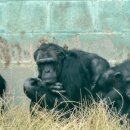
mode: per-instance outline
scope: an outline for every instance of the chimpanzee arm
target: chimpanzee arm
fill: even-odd
[[[65,94],[66,93],[66,89],[65,91],[61,83],[58,82],[52,85],[48,86],[51,92],[59,95],[60,94]]]
[[[53,93],[52,88],[50,90],[49,86],[45,85],[47,84],[42,83],[42,81],[40,79],[36,78],[30,78],[26,80],[24,84],[24,91],[28,98],[30,98],[32,102],[38,103],[40,106],[44,108],[45,107],[47,107],[49,109],[53,108],[55,104],[55,101],[57,101],[57,105],[58,104],[65,101],[66,99],[67,101],[67,96],[65,95],[64,94],[62,98],[62,93],[60,96],[60,92],[58,95],[58,92],[57,94],[55,90]]]

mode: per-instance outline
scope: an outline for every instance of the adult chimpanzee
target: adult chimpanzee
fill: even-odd
[[[4,78],[0,75],[0,98],[2,98],[1,104],[2,103],[1,108],[1,112],[2,114],[5,108],[4,102],[3,101],[4,97],[4,93],[6,89],[6,82]]]
[[[96,94],[101,98],[108,104],[111,102],[114,102],[114,105],[117,109],[121,115],[125,114],[129,111],[130,113],[130,60],[127,60],[122,63],[110,68],[100,75],[96,82],[96,83],[95,87],[94,87],[92,92],[95,93],[95,97],[96,95]]]
[[[53,108],[54,102],[57,98],[58,102],[62,102],[64,100],[58,94],[58,92],[65,96],[68,100],[73,101],[80,102],[81,98],[85,98],[88,99],[90,95],[91,91],[91,87],[95,82],[100,74],[109,68],[109,63],[103,58],[97,55],[92,53],[88,53],[80,50],[66,50],[58,45],[52,43],[48,44],[43,43],[34,53],[34,58],[37,64],[38,68],[38,78],[40,79],[33,78],[27,79],[24,84],[24,90],[27,96],[31,99],[32,103],[34,102],[38,102],[43,96],[43,95],[47,95],[45,99],[40,101],[43,103],[39,103],[42,107],[46,99],[46,105],[50,106],[50,108]]]

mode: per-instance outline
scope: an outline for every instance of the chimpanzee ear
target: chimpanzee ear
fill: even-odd
[[[121,72],[117,72],[113,75],[116,76],[114,77],[118,79],[122,77],[122,76]]]
[[[126,81],[125,79],[126,83],[130,83],[130,77],[128,77],[127,79],[126,77]]]
[[[58,54],[58,58],[62,60],[63,59],[65,58],[65,53],[63,52],[59,52]]]

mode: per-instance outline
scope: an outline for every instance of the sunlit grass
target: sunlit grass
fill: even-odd
[[[60,118],[62,115],[60,113],[52,111],[43,110],[42,112],[38,112],[36,117],[31,118],[31,117],[26,105],[18,106],[10,106],[6,112],[2,115],[0,117],[0,130],[128,130],[130,129],[129,124],[126,118],[126,116],[121,117],[116,114],[110,110],[106,110],[106,107],[102,104],[104,103],[96,104],[98,103],[94,103],[88,107],[84,107],[86,108],[80,107],[77,111],[76,109],[69,118]],[[121,119],[123,122],[123,124],[120,123]]]

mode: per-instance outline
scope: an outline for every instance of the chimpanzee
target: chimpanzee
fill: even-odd
[[[108,104],[110,104],[110,102],[114,102],[114,105],[119,113],[122,115],[127,113],[129,109],[129,113],[130,111],[130,60],[127,60],[122,63],[110,68],[101,74],[98,78],[96,82],[96,84],[92,90],[93,94],[94,92],[96,97],[96,94],[101,98]]]
[[[42,108],[45,108],[49,110],[54,109],[56,110],[54,111],[58,111],[63,113],[64,112],[65,112],[64,115],[62,113],[62,117],[69,117],[72,109],[75,105],[79,105],[78,104],[77,102],[70,102],[66,94],[65,93],[65,91],[63,90],[61,84],[59,83],[54,84],[47,86],[48,85],[44,83],[40,80],[42,79],[36,78],[30,78],[26,80],[24,84],[24,92],[25,92],[27,96],[31,99],[30,107],[30,111],[32,116],[36,115],[35,110],[35,109],[40,110],[42,110]],[[56,85],[59,93],[61,93],[65,95],[63,96],[59,96],[61,95],[54,91],[57,91],[56,89]],[[39,105],[37,109],[37,104],[41,105],[40,106]],[[26,91],[27,89],[29,90],[30,88],[30,91]],[[55,90],[52,89],[54,86]],[[58,88],[60,85],[61,87],[61,88]],[[27,88],[25,88],[25,87],[29,87]],[[36,92],[38,93],[35,93]]]
[[[1,113],[3,113],[5,108],[5,104],[4,106],[5,103],[3,101],[4,97],[4,93],[6,89],[6,82],[4,78],[0,75],[0,98],[2,99],[1,104],[2,102],[1,109]]]
[[[55,99],[57,99],[59,103],[60,102],[65,101],[58,95],[62,94],[62,96],[66,98],[70,101],[72,101],[79,102],[82,98],[89,99],[91,94],[91,87],[95,82],[100,74],[110,67],[109,63],[105,59],[101,57],[96,54],[86,52],[79,50],[74,49],[72,50],[66,50],[62,47],[53,43],[48,43],[50,44],[43,43],[34,53],[34,58],[38,68],[38,78],[31,78],[26,80],[24,84],[24,91],[26,95],[30,98],[32,102],[36,102],[43,97],[44,93],[46,96],[46,105],[51,106],[50,108],[52,108]],[[43,98],[40,105],[43,106],[44,103]]]

